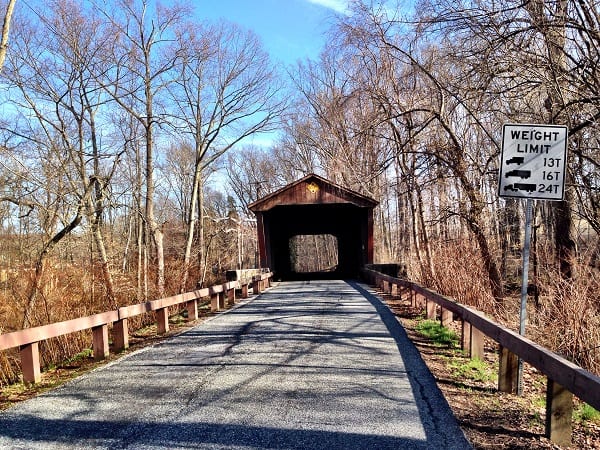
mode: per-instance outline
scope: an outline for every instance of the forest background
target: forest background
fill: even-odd
[[[600,203],[600,10],[594,0],[463,1],[419,0],[411,17],[391,3],[352,1],[347,14],[338,15],[321,56],[285,68],[272,62],[256,34],[229,22],[198,22],[187,5],[161,5],[151,0],[75,1],[16,2],[0,83],[0,333],[73,318],[192,289],[219,281],[225,269],[257,266],[255,222],[247,207],[251,202],[311,172],[380,201],[375,213],[375,261],[404,264],[410,278],[492,315],[512,328],[517,328],[524,205],[520,200],[499,198],[497,191],[501,130],[504,123],[560,124],[569,127],[569,158],[565,201],[535,203],[528,336],[596,373],[600,373],[599,243]],[[326,268],[336,263],[335,241],[329,236],[301,236],[291,243],[298,271]],[[90,344],[84,337],[48,341],[41,349],[45,365],[66,358]],[[18,380],[18,356],[4,351],[0,356],[0,385]],[[261,133],[273,139],[268,147],[250,146],[248,138]]]

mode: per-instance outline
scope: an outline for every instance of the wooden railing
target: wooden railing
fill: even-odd
[[[128,318],[154,311],[156,315],[158,333],[163,334],[169,331],[169,307],[184,305],[187,310],[188,320],[192,321],[198,319],[198,300],[210,298],[211,311],[218,311],[225,308],[227,303],[232,306],[236,300],[236,289],[241,290],[241,298],[247,298],[250,284],[254,294],[258,294],[270,285],[272,273],[267,271],[222,284],[170,297],[124,307],[116,310],[37,327],[30,328],[0,335],[0,351],[20,347],[20,356],[24,383],[38,383],[41,379],[41,373],[39,353],[39,342],[52,338],[84,330],[92,329],[92,346],[94,359],[101,360],[109,356],[109,325],[112,325],[113,349],[118,352],[129,347]]]
[[[453,300],[412,282],[387,275],[367,267],[363,271],[364,276],[370,283],[379,287],[386,293],[410,299],[412,306],[422,306],[425,310],[428,319],[441,320],[442,325],[447,326],[453,320],[461,320],[461,346],[471,358],[483,358],[484,335],[499,343],[499,361],[498,390],[504,392],[517,393],[518,357],[530,364],[547,377],[546,410],[546,436],[560,445],[570,445],[572,436],[573,394],[596,409],[600,410],[600,378],[551,351],[507,328],[492,321],[479,311],[460,304]]]

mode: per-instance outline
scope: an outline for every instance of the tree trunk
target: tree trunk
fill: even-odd
[[[199,219],[198,224],[198,234],[199,262],[199,266],[202,272],[200,283],[201,286],[204,286],[206,277],[208,249],[208,243],[206,245],[204,221],[204,194],[202,172],[199,184],[198,201],[198,215]],[[205,251],[205,246],[207,247]]]
[[[8,48],[8,42],[11,22],[16,0],[9,0],[7,5],[2,27],[2,33],[0,43],[0,71],[2,70],[7,52]]]
[[[418,183],[415,183],[415,189],[417,196],[417,209],[421,240],[425,253],[425,263],[427,282],[430,283],[434,280],[435,274],[431,252],[431,247],[428,233],[425,221],[423,203],[423,196],[422,191]]]
[[[564,100],[567,90],[562,88],[564,84],[563,76],[568,70],[566,58],[566,17],[568,0],[559,0],[550,4],[542,0],[534,0],[524,4],[531,17],[532,23],[539,31],[544,38],[548,54],[546,85],[547,97],[544,103],[549,115],[548,123],[552,124],[566,120],[562,113]],[[560,273],[563,279],[570,280],[575,276],[574,270],[576,251],[576,244],[573,234],[572,207],[572,194],[566,188],[564,201],[552,202],[551,206],[554,220],[554,240]],[[554,7],[550,18],[546,18],[545,9]]]
[[[36,305],[36,302],[42,285],[43,277],[47,259],[52,250],[59,242],[79,225],[82,219],[82,209],[80,205],[74,219],[66,226],[49,240],[44,245],[38,257],[35,268],[34,278],[28,299],[27,305],[23,317],[22,328],[28,328],[31,324],[31,316]]]
[[[475,237],[478,244],[485,269],[487,273],[491,292],[496,302],[502,302],[504,298],[504,289],[501,274],[490,250],[488,239],[484,231],[481,217],[482,203],[472,185],[463,177],[460,177],[461,183],[465,191],[471,205],[468,211],[463,211],[463,216],[470,231]]]
[[[191,254],[195,231],[196,211],[196,204],[200,209],[200,203],[201,193],[198,192],[202,190],[202,174],[201,161],[197,159],[194,173],[192,194],[190,199],[186,241],[186,245],[184,255],[183,273],[180,288],[181,293],[185,292],[188,278],[191,261]],[[200,226],[200,233],[202,229],[202,210],[200,210],[198,215],[200,216],[199,222]],[[202,248],[201,246],[200,254],[203,254]]]
[[[563,279],[568,280],[575,278],[575,266],[577,250],[575,240],[573,236],[573,228],[571,206],[572,201],[570,189],[565,189],[565,200],[556,202],[552,206],[555,228],[554,240],[555,244],[560,273]]]
[[[100,259],[101,266],[106,293],[108,298],[107,307],[111,308],[115,308],[118,306],[116,300],[112,275],[110,269],[104,238],[101,228],[96,222],[92,226],[92,231]]]

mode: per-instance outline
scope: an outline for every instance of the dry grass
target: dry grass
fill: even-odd
[[[551,250],[541,248],[539,252],[540,271],[543,275],[534,280],[530,279],[530,283],[536,282],[541,294],[539,304],[535,305],[532,297],[528,297],[528,315],[527,336],[556,352],[593,373],[600,374],[600,304],[597,299],[600,298],[600,272],[592,263],[592,258],[583,258],[575,264],[576,277],[571,280],[563,280],[557,270]],[[431,279],[424,277],[421,273],[413,274],[425,285],[466,305],[474,307],[493,316],[495,320],[514,330],[519,330],[519,320],[520,290],[507,291],[507,296],[502,304],[496,303],[490,293],[485,271],[476,244],[467,240],[447,243],[433,248],[434,272],[435,277]],[[520,265],[520,256],[515,261],[511,261],[512,265]]]
[[[101,277],[99,271],[86,269],[75,265],[61,265],[48,268],[44,275],[43,288],[39,296],[31,318],[31,326],[38,326],[90,315],[110,310]],[[21,329],[27,301],[27,294],[33,281],[33,274],[31,270],[25,270],[21,273],[16,273],[5,283],[0,293],[0,334]],[[41,366],[46,369],[54,366],[91,347],[92,338],[90,331],[83,331],[40,342],[40,352]],[[0,352],[0,387],[8,385],[19,381],[21,371],[18,348]],[[155,321],[151,313],[131,319],[129,328],[134,331]],[[120,306],[138,302],[133,295],[136,289],[122,289],[117,302]],[[118,280],[120,285],[134,286],[134,281],[121,276]]]
[[[577,278],[567,281],[563,280],[558,273],[552,272],[547,275],[541,285],[545,294],[539,306],[532,311],[532,321],[531,332],[534,339],[579,365],[595,373],[600,375],[600,305],[597,300],[600,296],[600,275],[596,269],[587,264],[577,264]]]

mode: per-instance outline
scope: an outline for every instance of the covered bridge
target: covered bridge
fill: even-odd
[[[258,241],[261,267],[270,267],[276,278],[285,280],[310,277],[347,278],[356,277],[362,265],[373,263],[373,210],[379,202],[353,191],[342,187],[314,174],[310,174],[249,205],[250,210],[255,213],[257,220]],[[298,235],[333,235],[337,240],[338,263],[331,271],[320,273],[297,273],[293,270],[290,240]]]

